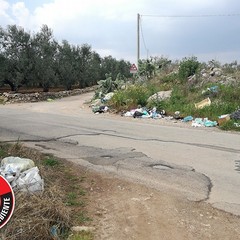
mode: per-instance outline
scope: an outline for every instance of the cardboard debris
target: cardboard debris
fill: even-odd
[[[205,108],[203,107],[210,106],[211,105],[211,101],[210,98],[207,98],[198,103],[195,103],[195,107],[198,109]]]
[[[223,125],[225,123],[230,120],[230,115],[228,114],[224,115],[219,116],[218,121],[217,121],[219,126]]]

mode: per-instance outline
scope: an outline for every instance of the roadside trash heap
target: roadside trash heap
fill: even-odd
[[[230,115],[230,118],[234,120],[240,120],[240,108],[234,112]],[[234,123],[234,124],[236,127],[240,127],[240,123],[236,123],[238,122]]]
[[[158,112],[156,107],[154,107],[150,110],[144,107],[138,106],[138,108],[130,110],[123,114],[123,116],[127,117],[140,118],[148,118],[159,119],[164,117],[165,113],[165,111],[163,110],[159,112]]]
[[[100,99],[97,99],[92,102],[91,106],[93,113],[97,114],[104,113],[108,112],[109,111],[109,107],[107,106],[107,102],[113,97],[114,93],[112,92],[110,92]]]
[[[34,162],[30,159],[10,156],[3,159],[2,159],[0,167],[0,175],[4,177],[9,183],[14,191],[21,191],[31,193],[39,192],[44,190],[44,181],[40,176],[38,167],[35,166]]]
[[[139,106],[137,108],[129,110],[125,112],[121,113],[121,116],[145,119],[157,119],[172,120],[176,122],[180,121],[186,123],[190,123],[192,127],[213,127],[220,126],[224,124],[231,119],[236,120],[240,120],[240,109],[233,113],[225,114],[218,117],[217,121],[213,121],[204,116],[203,118],[197,117],[195,118],[191,116],[182,116],[180,111],[175,111],[175,113],[171,115],[167,115],[165,110],[157,110],[157,107],[155,106],[150,109],[146,107]],[[93,113],[97,114],[101,113],[105,113],[109,111],[108,102],[115,94],[111,92],[100,98],[93,101],[91,105]],[[208,96],[200,102],[193,103],[196,109],[200,109],[208,107],[212,104],[210,97],[218,94],[219,90],[219,86],[212,86],[203,91],[202,95]],[[170,98],[172,91],[161,91],[149,97],[148,102],[153,100],[157,100],[159,101]],[[235,127],[240,127],[240,123],[234,123]]]
[[[219,124],[215,121],[212,121],[207,118],[195,118],[195,120],[192,116],[188,116],[186,117],[181,121],[186,122],[187,122],[191,121],[192,123],[192,127],[214,127],[218,125]]]

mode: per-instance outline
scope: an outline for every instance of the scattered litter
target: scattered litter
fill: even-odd
[[[215,121],[208,120],[207,118],[204,118],[204,126],[207,127],[213,127],[217,126],[217,122]]]
[[[137,117],[146,118],[150,118],[150,115],[146,109],[142,108],[137,108],[139,109],[136,109],[133,115],[134,118],[139,118]]]
[[[213,127],[217,126],[217,122],[215,121],[211,121],[207,119],[209,118],[202,118],[204,119],[200,118],[195,118],[192,123],[192,126],[195,127]]]
[[[203,122],[202,118],[197,118],[193,121],[192,122],[192,127],[203,127],[204,126],[204,122]]]
[[[114,93],[115,92],[109,92],[111,93],[108,93],[101,99],[103,103],[104,102],[108,101],[113,97]]]
[[[175,111],[174,116],[173,115],[174,119],[179,120],[179,119],[183,119],[181,116],[180,111]]]
[[[175,119],[171,116],[168,116],[163,118],[166,120],[171,120]]]
[[[133,117],[134,111],[130,110],[132,111],[127,111],[127,112],[123,114],[123,116],[128,117]]]
[[[159,119],[164,117],[165,111],[163,110],[159,112],[158,112],[156,107],[154,107],[150,110],[145,109],[147,108],[142,108],[140,105],[137,109],[133,109],[123,114],[123,116],[127,117],[140,118],[148,118]]]
[[[240,120],[240,107],[239,109],[230,115],[230,118],[236,120]]]
[[[108,111],[110,109],[106,106],[94,106],[93,105],[92,110],[95,114],[104,113]]]
[[[217,94],[219,90],[218,86],[213,86],[209,88],[207,88],[207,89],[202,91],[202,94],[206,94],[206,95],[210,93],[216,94],[216,92]]]
[[[218,91],[218,86],[213,86],[209,88],[206,89],[209,91],[213,93],[217,93]]]
[[[217,121],[219,126],[220,126],[230,120],[230,115],[228,114],[224,115],[222,115],[218,117],[218,121]]]
[[[48,97],[47,102],[53,102],[54,100],[50,98],[49,99]]]
[[[187,116],[183,118],[183,122],[188,122],[193,120],[193,117],[191,116]]]
[[[236,127],[240,127],[240,123],[234,123],[235,128]]]
[[[60,240],[59,235],[58,237],[58,232],[59,230],[57,226],[55,225],[51,227],[50,230],[51,235],[53,238],[53,240]]]
[[[207,98],[198,103],[195,103],[195,107],[198,109],[205,108],[203,107],[210,106],[211,105],[211,101],[210,98]]]
[[[154,119],[162,118],[162,115],[161,114],[157,112],[157,108],[156,107],[152,107],[154,108],[150,111],[150,117]]]

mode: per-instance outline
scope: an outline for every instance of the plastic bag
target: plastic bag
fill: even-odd
[[[10,156],[5,158],[1,161],[1,169],[6,172],[11,173],[15,173],[24,171],[31,168],[35,166],[34,162],[30,159],[17,157]]]
[[[42,178],[40,176],[38,167],[34,167],[32,168],[27,170],[21,173],[18,178],[15,179],[12,183],[12,187],[22,191],[33,192],[43,191],[44,189],[44,182]]]

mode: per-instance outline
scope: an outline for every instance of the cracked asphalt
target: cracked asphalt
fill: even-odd
[[[19,141],[24,142],[28,146],[36,148],[44,152],[52,153],[59,157],[65,158],[95,171],[110,173],[120,178],[126,179],[152,187],[194,201],[205,201],[215,207],[240,216],[240,198],[239,181],[240,177],[238,165],[240,158],[240,135],[236,133],[218,131],[214,129],[196,129],[164,123],[163,120],[153,120],[131,119],[113,116],[109,114],[94,115],[84,103],[85,99],[90,99],[91,94],[84,94],[79,96],[48,102],[5,105],[0,105],[0,141],[10,142]]]

